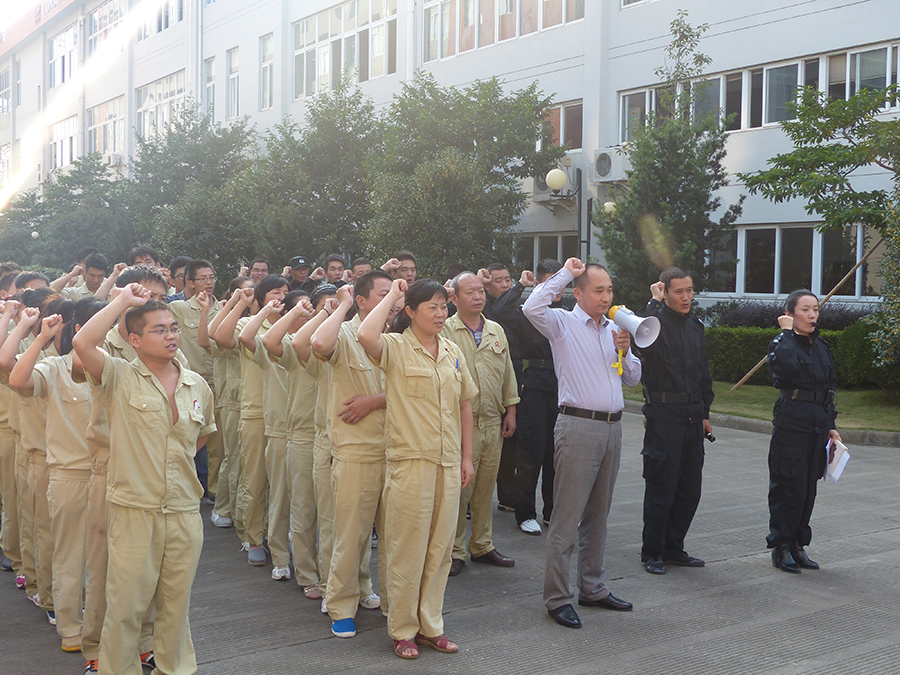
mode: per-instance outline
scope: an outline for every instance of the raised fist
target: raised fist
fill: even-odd
[[[532,271],[528,270],[524,270],[521,275],[519,281],[523,286],[528,287],[533,287],[535,284],[535,277]]]

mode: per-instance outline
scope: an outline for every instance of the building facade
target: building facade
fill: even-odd
[[[628,169],[618,149],[657,103],[655,68],[664,63],[670,23],[679,9],[688,9],[691,24],[709,24],[699,48],[713,59],[701,108],[731,115],[726,164],[732,183],[720,193],[727,206],[743,192],[735,174],[764,168],[767,159],[791,147],[777,123],[786,118],[797,87],[811,84],[835,97],[848,97],[860,88],[897,83],[900,40],[900,4],[896,0],[727,3],[707,0],[230,0],[48,0],[0,36],[0,201],[6,203],[12,194],[41,184],[85,152],[100,152],[110,165],[125,170],[136,149],[135,134],[153,134],[167,125],[178,106],[195,99],[221,123],[247,115],[262,130],[290,115],[301,121],[307,101],[349,72],[377,107],[387,105],[419,68],[431,72],[442,85],[464,85],[497,75],[512,91],[535,81],[558,102],[548,116],[560,142],[568,144],[566,199],[555,198],[540,178],[527,185],[535,200],[519,223],[518,264],[526,268],[545,257],[591,256],[603,260],[590,224],[590,209],[609,200]],[[775,298],[803,285],[825,294],[873,244],[873,233],[859,226],[822,234],[801,203],[774,204],[752,196],[745,203],[738,230],[710,255],[738,260],[734,274],[721,276],[706,297],[710,300],[736,296]],[[855,302],[879,296],[877,252],[839,295]],[[872,169],[852,178],[861,189],[890,187],[888,173]]]

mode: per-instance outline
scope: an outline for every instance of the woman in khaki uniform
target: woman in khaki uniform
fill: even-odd
[[[437,282],[425,279],[408,286],[404,280],[396,279],[390,291],[360,325],[357,338],[369,356],[385,373],[386,417],[385,537],[388,555],[388,628],[397,656],[408,660],[418,657],[417,643],[449,654],[459,648],[443,634],[442,606],[451,560],[461,485],[466,487],[474,474],[472,461],[473,421],[470,400],[477,392],[458,346],[440,336],[447,314],[447,290]],[[410,326],[401,334],[381,334],[393,305],[405,297]]]
[[[77,302],[71,321],[63,323],[63,317],[56,313],[43,319],[40,334],[20,358],[10,374],[10,385],[23,395],[41,398],[47,401],[46,443],[49,472],[48,501],[50,509],[50,523],[54,546],[52,560],[54,604],[62,651],[76,652],[81,650],[83,576],[85,565],[85,547],[87,499],[91,470],[86,436],[91,412],[91,391],[83,376],[83,366],[72,350],[71,342],[75,331],[106,304],[91,297]],[[53,341],[61,356],[45,358],[38,364],[42,352]]]

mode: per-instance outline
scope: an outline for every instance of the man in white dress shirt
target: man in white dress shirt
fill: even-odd
[[[572,605],[573,597],[568,578],[570,556],[578,541],[578,605],[621,611],[631,611],[632,605],[612,595],[606,584],[607,574],[603,564],[608,514],[618,470],[621,446],[622,384],[637,385],[641,378],[641,363],[630,350],[630,335],[623,329],[617,330],[605,316],[613,300],[612,281],[606,269],[598,264],[585,264],[577,258],[569,258],[562,269],[535,288],[523,307],[524,315],[550,341],[557,378],[560,413],[554,430],[555,452],[554,511],[549,527],[543,598],[550,616],[562,626],[580,628],[581,622]],[[572,312],[550,308],[550,302],[574,279],[577,305]],[[619,349],[623,350],[623,374],[619,376],[615,367]]]

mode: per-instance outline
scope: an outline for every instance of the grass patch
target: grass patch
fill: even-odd
[[[883,390],[845,390],[839,389],[837,393],[837,407],[838,411],[837,424],[838,429],[849,429],[900,432],[900,407]],[[729,391],[734,384],[723,382],[714,382],[715,399],[712,408],[712,412],[771,421],[773,405],[777,397],[777,391],[771,386],[745,385],[735,391]],[[624,386],[625,399],[643,401],[641,386],[632,387]]]

